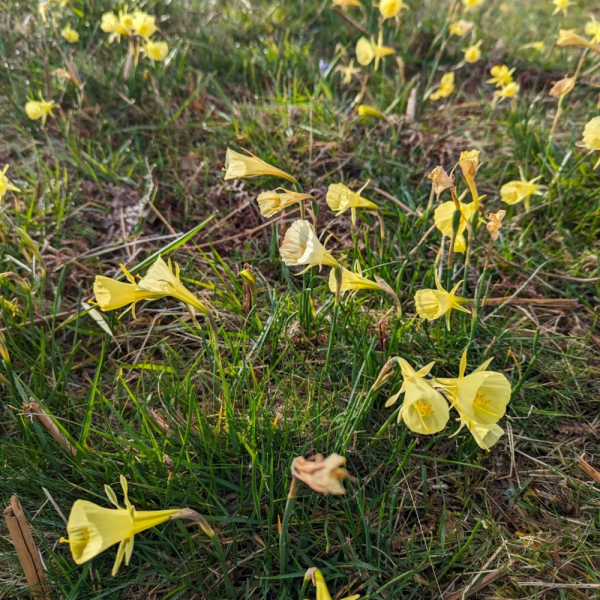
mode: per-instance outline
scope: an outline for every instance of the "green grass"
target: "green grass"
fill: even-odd
[[[600,487],[577,466],[580,455],[598,468],[600,186],[593,156],[577,146],[585,123],[597,113],[597,71],[584,75],[567,100],[554,141],[548,139],[558,101],[547,94],[552,82],[577,69],[579,50],[552,46],[559,27],[582,29],[595,4],[580,0],[565,19],[553,16],[550,1],[494,3],[473,14],[483,46],[483,60],[457,70],[457,91],[445,104],[422,101],[427,89],[461,61],[464,42],[453,38],[440,54],[449,1],[410,2],[400,26],[386,24],[386,41],[404,61],[404,73],[390,56],[377,74],[368,66],[363,101],[386,113],[387,121],[359,119],[355,112],[362,79],[343,87],[334,65],[347,64],[360,33],[322,0],[144,2],[138,6],[155,15],[174,53],[166,65],[141,62],[124,81],[125,43],[109,45],[99,26],[101,13],[120,8],[106,1],[71,3],[54,27],[41,24],[34,1],[0,1],[0,161],[22,193],[6,195],[0,208],[0,271],[18,274],[1,280],[2,329],[11,362],[2,361],[0,391],[0,498],[4,507],[15,492],[27,510],[55,598],[225,598],[222,559],[199,527],[175,520],[138,536],[130,566],[110,578],[115,547],[79,567],[59,538],[67,533],[55,503],[66,516],[77,498],[108,506],[102,486],[117,488],[120,473],[128,479],[131,501],[141,510],[188,506],[206,517],[221,541],[236,598],[314,598],[302,577],[309,566],[322,569],[334,599],[356,593],[372,600],[441,598],[494,574],[476,598],[595,598],[600,592]],[[465,296],[547,299],[544,307],[519,302],[480,309],[477,320],[455,312],[451,329],[414,319],[414,292],[433,285],[433,268],[441,237],[433,225],[428,174],[439,163],[450,171],[463,149],[483,152],[478,184],[487,213],[507,207],[507,218],[483,278],[488,236],[483,227],[475,240]],[[369,391],[388,357],[401,356],[419,367],[435,359],[437,376],[453,376],[468,344],[470,369],[494,355],[493,368],[507,375],[516,391],[501,424],[508,432],[489,453],[480,450],[468,434],[417,436],[399,424],[384,401],[400,387],[399,373],[374,393]],[[268,223],[258,212],[255,195],[276,185],[272,180],[222,181],[226,147],[245,148],[297,176],[317,201],[319,229],[335,234],[327,246],[349,267],[358,259],[364,271],[384,278],[401,297],[405,317],[397,319],[389,297],[363,292],[343,299],[333,336],[334,299],[327,285],[328,270],[298,278],[279,261],[280,220]],[[119,262],[132,268],[164,249],[180,264],[185,283],[212,304],[218,324],[221,373],[205,320],[200,332],[174,299],[139,305],[136,318],[103,312],[101,324],[80,303],[90,301],[95,274],[117,276]],[[289,525],[288,565],[280,565],[278,521],[283,518],[293,457],[341,452],[353,477],[345,496],[325,498],[302,486]],[[335,221],[324,200],[328,184],[341,181],[357,188],[371,178],[366,195],[381,206],[385,238],[374,215],[362,213],[354,230],[346,213]],[[500,185],[518,177],[518,166],[548,187],[529,212],[499,202]],[[15,553],[3,528],[0,540],[0,598],[30,597]],[[492,107],[488,69],[499,62],[515,67],[520,97]],[[22,106],[40,90],[62,105],[45,130],[27,118]],[[23,407],[31,398],[44,408],[78,451],[69,455]],[[249,315],[244,314],[241,271],[248,262],[257,276],[258,298]],[[85,83],[84,94],[52,74],[67,57]],[[366,18],[353,9],[351,16],[375,35],[378,13],[368,5]],[[81,34],[80,43],[68,46],[56,32],[69,21]],[[413,123],[404,119],[413,89],[417,100]],[[545,52],[520,49],[523,44],[545,40]],[[464,278],[463,257],[458,257],[453,282]],[[320,58],[332,64],[324,75],[319,70]],[[287,227],[298,214],[290,209],[285,216]],[[588,55],[582,73],[598,62]],[[574,300],[568,309],[552,302]]]

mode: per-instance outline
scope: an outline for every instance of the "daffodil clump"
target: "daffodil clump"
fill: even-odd
[[[511,395],[511,386],[508,380],[503,374],[487,370],[492,358],[485,362],[469,375],[465,376],[467,361],[466,349],[461,358],[458,378],[427,378],[434,366],[433,362],[417,370],[404,359],[400,357],[393,358],[400,366],[403,381],[400,390],[386,401],[386,407],[393,406],[404,393],[404,399],[398,414],[398,422],[403,421],[410,430],[418,434],[429,435],[438,433],[445,429],[450,419],[450,409],[456,410],[460,427],[456,433],[466,425],[478,446],[488,451],[500,438],[504,432],[498,423],[505,414]]]
[[[153,62],[161,62],[165,60],[169,52],[168,42],[151,38],[158,30],[156,23],[156,17],[139,10],[132,12],[121,11],[117,14],[109,12],[102,15],[100,27],[104,32],[109,34],[109,43],[126,38],[132,43],[137,41],[137,48],[149,59]]]

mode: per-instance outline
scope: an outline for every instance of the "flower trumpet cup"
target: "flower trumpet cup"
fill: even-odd
[[[462,281],[458,282],[449,293],[441,286],[436,269],[435,276],[436,289],[426,289],[417,291],[415,295],[415,303],[417,312],[420,317],[427,320],[435,320],[446,314],[446,320],[447,328],[450,329],[450,318],[452,310],[455,309],[469,314],[470,310],[462,306],[470,301],[464,298],[456,297],[456,293]]]
[[[305,272],[314,266],[319,266],[320,269],[324,265],[334,267],[338,267],[339,263],[331,254],[319,240],[312,224],[305,220],[296,220],[287,231],[280,247],[280,255],[285,265],[292,266],[307,266],[300,274]]]
[[[352,224],[356,224],[356,209],[378,210],[379,207],[371,201],[361,196],[362,193],[369,183],[368,181],[358,192],[354,192],[346,186],[342,184],[330,184],[326,197],[326,201],[330,209],[334,212],[336,217],[339,216],[349,209],[351,210],[352,218]]]
[[[242,154],[228,148],[226,153],[225,174],[224,180],[244,178],[251,178],[261,176],[274,176],[283,178],[295,184],[298,181],[293,177],[284,171],[267,163],[259,158],[249,153],[246,155]]]

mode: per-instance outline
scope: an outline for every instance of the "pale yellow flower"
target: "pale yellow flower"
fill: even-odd
[[[457,209],[454,201],[448,201],[438,206],[434,213],[434,222],[438,230],[445,236],[451,239],[453,234],[453,229],[452,225],[454,217],[454,214]],[[474,210],[474,203],[465,204],[459,201],[461,216],[455,241],[454,251],[461,253],[466,251],[466,241],[463,235],[468,223],[471,221]]]
[[[355,7],[362,8],[362,3],[358,0],[332,0],[334,4],[340,6],[343,10],[347,10],[350,7]]]
[[[555,83],[551,89],[549,93],[550,96],[558,98],[562,98],[572,91],[574,87],[576,82],[575,78],[565,77],[564,78]]]
[[[585,47],[599,53],[599,46],[578,35],[575,30],[566,30],[560,29],[556,44],[559,46],[570,46]]]
[[[524,50],[527,49],[532,49],[537,51],[540,52],[544,51],[546,46],[544,41],[538,41],[537,42],[533,42],[520,46],[520,49]]]
[[[475,9],[482,5],[484,0],[462,0],[462,3],[465,8],[467,12]]]
[[[503,185],[500,191],[502,202],[511,205],[524,201],[526,212],[529,212],[531,195],[542,195],[541,186],[535,183],[541,176],[535,178],[531,180],[527,180],[524,176],[523,170],[520,167],[521,180],[511,181]]]
[[[419,317],[430,321],[435,320],[445,315],[447,328],[450,329],[450,321],[451,313],[453,309],[470,314],[470,310],[462,305],[469,303],[469,299],[458,297],[455,295],[462,282],[459,282],[448,292],[441,286],[436,269],[435,276],[436,289],[426,289],[418,290],[415,295],[415,306]]]
[[[337,261],[319,240],[313,226],[309,221],[303,220],[296,220],[286,232],[280,247],[280,255],[285,265],[292,266],[307,266],[300,274],[305,272],[314,266],[319,266],[319,270],[324,265],[338,268],[339,264]]]
[[[345,490],[341,483],[341,480],[348,477],[348,473],[344,467],[346,459],[338,454],[334,453],[326,458],[322,455],[318,454],[308,459],[306,459],[300,456],[294,459],[291,466],[291,472],[293,477],[303,482],[315,491],[324,495],[341,495],[345,493]]]
[[[359,116],[364,117],[371,117],[381,119],[386,119],[385,115],[378,109],[375,107],[363,104],[360,104],[357,109]]]
[[[344,66],[340,65],[336,67],[336,72],[339,72],[343,74],[342,83],[345,85],[349,85],[351,82],[353,76],[357,75],[361,72],[360,68],[354,67],[354,60],[352,59],[348,66]]]
[[[592,150],[600,150],[600,115],[590,120],[585,126],[583,134],[583,143],[586,148]],[[594,169],[600,165],[600,158],[596,164],[595,163]]]
[[[274,176],[283,178],[295,184],[297,180],[286,172],[269,164],[248,152],[248,155],[241,154],[228,148],[226,153],[225,172],[224,180],[246,178],[251,178],[261,176]]]
[[[79,40],[79,36],[78,32],[73,29],[69,23],[61,32],[62,37],[69,43],[77,43]]]
[[[316,589],[316,600],[332,600],[331,596],[324,578],[320,570],[315,568],[309,568],[304,577],[305,581],[311,580],[312,584]],[[343,598],[340,600],[358,600],[361,596],[358,594]]]
[[[119,506],[115,493],[109,486],[105,486],[107,497],[117,509],[109,509],[85,500],[77,500],[72,507],[67,525],[69,539],[61,538],[61,541],[69,544],[74,562],[80,566],[115,544],[120,543],[111,575],[115,576],[123,560],[128,565],[133,551],[135,535],[170,520],[178,513],[179,509],[147,511],[138,511],[128,499],[128,489],[126,479],[121,475],[120,482],[123,490],[125,509]]]
[[[134,28],[134,16],[132,13],[128,13],[120,10],[119,15],[119,21],[123,29],[127,31],[128,35],[132,33]]]
[[[403,420],[409,429],[417,433],[429,435],[437,433],[445,427],[449,419],[449,410],[448,403],[442,395],[432,387],[431,383],[424,379],[429,373],[434,364],[434,361],[417,371],[403,358],[396,358],[400,365],[403,378],[403,382],[400,390],[386,401],[385,407],[390,407],[395,403],[401,394],[405,394],[404,401],[398,416],[398,422]]]
[[[431,94],[430,97],[431,100],[435,101],[441,98],[446,98],[450,96],[453,92],[455,88],[455,74],[453,71],[442,76],[440,83],[436,91]]]
[[[513,81],[512,75],[516,68],[510,69],[505,65],[497,65],[491,68],[490,73],[493,76],[487,80],[487,83],[493,83],[496,87],[500,87],[505,86],[509,84]]]
[[[361,37],[358,41],[356,47],[356,54],[359,64],[366,66],[375,60],[374,67],[377,71],[381,58],[395,53],[395,51],[392,47],[383,46],[383,33],[380,29],[378,36],[378,41],[377,43],[365,37]]]
[[[486,224],[486,228],[490,234],[492,241],[496,241],[498,239],[503,220],[506,214],[506,210],[500,210],[495,213],[491,213],[487,215],[488,223]]]
[[[552,0],[553,5],[554,4],[555,8],[554,12],[551,14],[555,15],[559,13],[560,12],[562,12],[565,17],[567,14],[567,8],[572,5],[572,4],[570,0]]]
[[[148,40],[158,29],[155,23],[156,17],[148,14],[142,11],[136,11],[133,13],[132,26],[134,33]]]
[[[361,196],[362,192],[369,185],[369,180],[358,192],[354,192],[343,184],[330,184],[326,197],[326,201],[330,209],[334,212],[336,217],[340,215],[350,208],[352,223],[355,224],[356,220],[356,209],[378,210],[378,206],[371,201]]]
[[[100,29],[106,33],[110,33],[109,39],[109,43],[112,43],[115,39],[119,40],[121,36],[128,36],[129,34],[128,30],[124,27],[118,17],[112,12],[102,14]]]
[[[342,279],[340,291],[343,293],[349,291],[356,291],[366,289],[381,291],[386,291],[378,283],[363,276],[360,270],[354,272],[348,269],[342,267]],[[332,293],[336,293],[337,289],[337,280],[334,268],[330,271],[329,284],[329,288]]]
[[[288,190],[284,188],[277,188],[271,191],[262,192],[257,198],[258,205],[262,216],[269,218],[280,212],[286,208],[304,201],[313,199],[313,196]]]
[[[28,117],[33,120],[41,119],[42,123],[44,127],[48,116],[57,105],[54,101],[45,101],[42,96],[41,92],[39,92],[40,101],[29,100],[25,105],[25,110]]]
[[[476,25],[472,22],[461,20],[452,23],[449,27],[449,33],[458,37],[463,37],[467,33],[473,30]]]
[[[469,187],[472,197],[474,206],[473,207],[477,212],[479,209],[480,198],[476,189],[475,178],[480,165],[479,161],[480,151],[476,150],[462,152],[458,163],[463,173],[463,175]]]
[[[0,170],[0,199],[2,199],[8,191],[13,191],[18,192],[21,190],[13,185],[6,175],[9,168],[8,163],[1,172]]]
[[[520,89],[520,85],[516,82],[512,82],[507,85],[502,87],[501,89],[494,92],[494,96],[502,100],[508,98],[514,97],[519,94]]]
[[[404,4],[402,0],[380,0],[379,5],[379,9],[380,13],[384,20],[390,18],[396,17],[403,9],[409,8]]]
[[[144,49],[146,56],[154,62],[160,62],[164,61],[168,54],[169,50],[168,44],[163,41],[156,41],[148,40],[144,45]]]
[[[481,56],[481,52],[480,47],[482,43],[482,39],[476,43],[471,45],[464,49],[464,61],[470,64],[475,63],[480,60]]]
[[[592,36],[591,43],[600,43],[600,22],[596,21],[593,16],[590,21],[585,25],[585,32],[587,36]]]

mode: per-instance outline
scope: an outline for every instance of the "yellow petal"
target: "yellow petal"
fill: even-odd
[[[449,409],[448,404],[444,397],[421,378],[411,377],[406,382],[405,400],[401,410],[401,417],[409,429],[417,433],[431,435],[443,430],[449,419]]]

